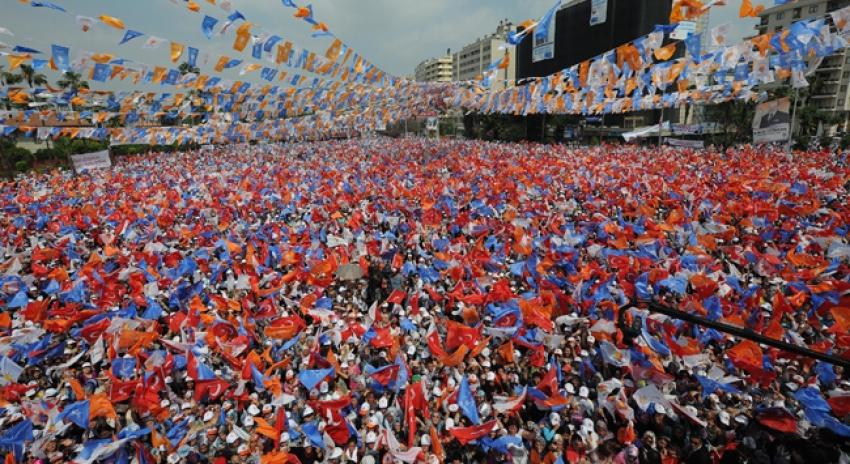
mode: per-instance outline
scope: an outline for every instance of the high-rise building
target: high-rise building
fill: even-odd
[[[451,82],[453,77],[453,59],[449,49],[446,55],[442,57],[428,59],[421,62],[415,69],[415,80],[422,82]]]
[[[841,121],[832,127],[824,128],[827,133],[844,132],[850,129],[850,94],[847,89],[850,84],[850,54],[845,48],[823,58],[820,63],[811,63],[812,66],[818,65],[807,77],[810,83],[810,94],[808,104],[821,111],[833,113]],[[759,34],[773,33],[789,28],[792,23],[801,20],[828,17],[828,13],[850,5],[850,0],[799,0],[799,1],[776,6],[766,9],[760,13],[760,23],[755,27]]]
[[[515,54],[512,46],[507,45],[507,35],[513,24],[507,19],[498,24],[496,31],[463,47],[457,52],[453,54],[453,81],[467,81],[480,79],[493,63],[502,61],[506,53],[511,53],[510,63],[507,69],[499,69],[492,81],[492,88],[497,90],[505,87],[506,82],[510,87],[515,79]]]

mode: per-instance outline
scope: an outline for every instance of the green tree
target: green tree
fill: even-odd
[[[48,82],[46,77],[44,74],[38,73],[35,70],[31,65],[25,64],[21,64],[20,69],[20,74],[23,80],[27,83],[30,88],[37,86],[44,85]]]
[[[72,71],[63,72],[63,77],[56,82],[58,86],[63,89],[72,91],[75,93],[82,89],[89,89],[89,82],[82,80],[81,74]]]

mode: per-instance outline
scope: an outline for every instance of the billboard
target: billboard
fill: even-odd
[[[533,43],[532,54],[532,62],[534,63],[554,58],[555,42],[556,21],[553,19],[548,27],[546,35],[541,37],[536,34],[532,34]]]
[[[756,106],[753,122],[753,143],[757,144],[779,142],[784,142],[788,140],[790,133],[790,101],[787,97],[762,103]]]
[[[605,23],[607,19],[608,0],[591,0],[591,6],[590,25],[592,26]]]

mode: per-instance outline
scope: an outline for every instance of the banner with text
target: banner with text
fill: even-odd
[[[71,156],[75,171],[79,173],[85,170],[89,170],[107,168],[111,167],[112,165],[108,150],[86,154],[74,155]]]

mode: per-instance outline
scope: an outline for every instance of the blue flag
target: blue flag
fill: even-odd
[[[42,7],[52,9],[63,12],[66,12],[66,10],[60,6],[49,2],[43,1],[32,1],[31,4],[32,7]]]
[[[202,31],[208,39],[212,39],[213,35],[213,31],[215,26],[219,21],[219,20],[213,17],[209,16],[205,16],[202,22]]]
[[[534,34],[535,38],[539,41],[546,41],[548,37],[549,33],[549,29],[552,21],[558,9],[561,4],[561,0],[557,0],[556,2],[539,21],[536,27]]]
[[[299,381],[304,385],[307,390],[312,390],[328,376],[334,372],[334,368],[327,368],[329,369],[307,370],[302,371],[298,375]]]
[[[92,80],[100,82],[106,82],[109,77],[110,77],[111,73],[111,67],[105,64],[97,63],[95,66],[92,76]]]
[[[312,422],[306,423],[301,425],[301,430],[307,437],[310,441],[313,446],[323,449],[325,448],[323,437],[322,433],[319,431],[317,423]]]
[[[55,66],[60,70],[64,71],[68,70],[70,66],[69,55],[69,48],[55,44],[51,46],[52,50],[52,56]]]
[[[117,358],[112,361],[112,372],[114,376],[124,379],[130,378],[134,376],[134,372],[136,367],[136,358]]]
[[[143,36],[145,34],[140,32],[128,29],[125,33],[119,45],[122,45],[136,38]]]
[[[23,458],[24,442],[33,440],[33,423],[29,420],[24,420],[7,429],[0,438],[0,449],[12,450],[15,454],[16,460],[20,462]]]
[[[283,5],[287,7],[293,8],[297,8],[297,5],[291,0],[282,0]]]
[[[83,400],[67,405],[63,411],[57,416],[58,421],[66,419],[71,422],[84,429],[89,429],[89,417],[90,405],[89,400]]]
[[[7,308],[13,309],[16,308],[22,308],[28,306],[29,299],[27,293],[22,289],[17,292],[6,304]]]
[[[480,420],[476,403],[470,389],[467,376],[464,376],[460,384],[458,392],[457,401],[458,406],[466,417],[474,424],[476,425],[480,424]]]
[[[266,379],[264,375],[259,371],[253,363],[250,363],[251,372],[252,380],[255,385],[255,389],[260,392],[265,391],[264,382]]]
[[[198,49],[193,47],[189,47],[188,50],[188,60],[187,60],[190,66],[195,67],[197,62],[199,51]]]

